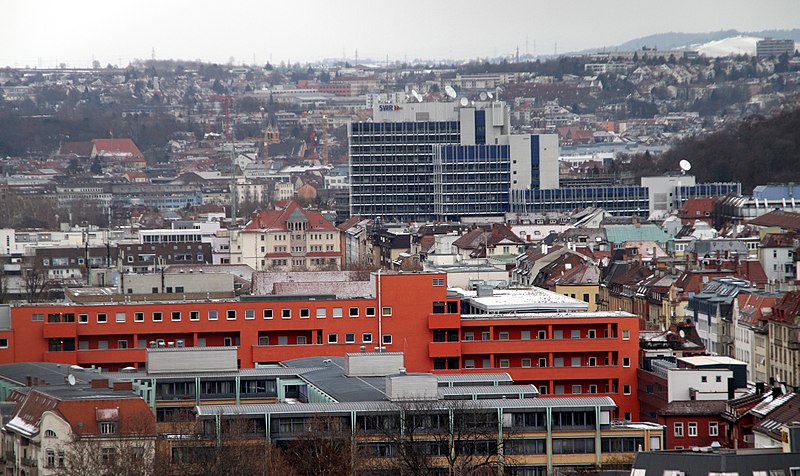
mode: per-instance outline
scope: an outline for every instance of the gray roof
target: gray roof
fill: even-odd
[[[298,367],[287,368],[279,367],[271,367],[267,368],[244,368],[237,371],[205,372],[185,372],[158,374],[150,375],[146,371],[142,370],[134,372],[103,372],[101,377],[122,380],[140,380],[154,378],[162,380],[167,380],[172,379],[176,380],[200,377],[205,379],[220,378],[249,377],[290,377],[297,376],[319,369],[316,367],[308,367],[310,368]]]
[[[83,384],[79,384],[74,386],[66,385],[49,385],[34,387],[37,392],[62,400],[102,399],[126,399],[130,398],[135,399],[142,398],[131,390],[115,390],[111,388],[104,387],[100,388],[93,388],[89,385]]]
[[[394,412],[406,405],[414,406],[412,403],[405,404],[401,402],[377,401],[363,402],[288,404],[205,405],[197,405],[197,413],[200,416],[231,415],[279,415],[328,413],[369,412]],[[494,409],[498,408],[519,409],[536,409],[559,408],[572,409],[600,407],[609,409],[616,408],[614,401],[609,397],[566,397],[559,398],[492,399],[469,401],[468,409]],[[451,408],[452,403],[443,401],[425,402],[425,408],[435,409],[437,404],[443,410]]]
[[[89,383],[92,379],[97,377],[97,373],[76,366],[72,367],[66,364],[62,364],[42,362],[25,362],[0,365],[0,378],[9,381],[17,383],[21,385],[26,385],[26,377],[37,378],[40,382],[44,381],[53,384],[63,384],[69,374],[74,375],[78,383]]]
[[[385,400],[387,397],[385,393],[385,377],[348,377],[344,375],[344,359],[340,357],[308,357],[281,362],[290,369],[296,366],[305,367],[316,367],[314,371],[303,373],[302,378],[322,391],[338,402],[361,402]]]
[[[766,471],[783,469],[786,475],[790,475],[789,468],[800,466],[800,453],[783,453],[780,448],[765,448],[756,450],[750,449],[740,454],[736,453],[731,450],[722,450],[718,453],[708,452],[683,452],[677,453],[661,451],[657,452],[637,452],[633,468],[646,469],[648,475],[662,475],[669,471],[683,471],[686,475],[699,476],[705,476],[711,473],[724,472],[734,472],[741,476],[752,476],[755,471]]]
[[[438,390],[440,397],[452,396],[491,395],[503,396],[507,395],[511,396],[522,395],[526,395],[529,399],[538,395],[538,391],[535,385],[504,385],[490,386],[484,385],[482,386],[468,386],[440,387]]]

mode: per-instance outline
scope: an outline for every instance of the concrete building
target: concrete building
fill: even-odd
[[[778,57],[785,54],[789,56],[793,56],[795,51],[795,44],[794,40],[788,39],[780,39],[766,38],[756,43],[756,55],[759,59],[773,56],[777,58]]]
[[[470,103],[465,98],[464,103],[426,103],[376,104],[373,109],[373,123],[352,123],[349,128],[351,193],[350,198],[350,215],[412,220],[458,219],[464,216],[502,215],[509,208],[509,193],[510,189],[558,188],[558,143],[555,135],[510,135],[509,108],[501,101]]]

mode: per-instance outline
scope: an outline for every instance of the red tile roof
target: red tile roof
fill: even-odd
[[[774,306],[772,320],[783,322],[794,322],[800,312],[800,291],[789,291]]]
[[[706,218],[711,216],[713,209],[714,198],[689,198],[679,210],[678,213],[679,218],[686,220],[693,220]]]
[[[287,208],[283,210],[268,210],[254,215],[245,227],[244,231],[256,231],[260,230],[277,231],[289,231],[287,227],[287,222],[290,218],[295,219],[305,219],[308,223],[308,230],[325,231],[337,231],[336,227],[323,217],[319,211],[303,210],[297,202],[291,202]]]
[[[750,293],[739,293],[736,298],[738,302],[740,313],[739,322],[750,325],[758,325],[759,321],[772,317],[772,307],[777,303],[778,298],[774,296],[762,296]]]
[[[100,155],[127,155],[135,158],[138,160],[144,160],[144,156],[135,144],[130,138],[117,138],[113,139],[95,139],[92,141],[99,156]]]
[[[61,145],[59,152],[60,155],[75,155],[79,157],[91,157],[93,150],[93,143],[89,141],[85,142],[66,142]]]
[[[788,230],[796,230],[800,231],[800,213],[784,212],[786,211],[776,210],[767,213],[748,222],[750,224],[767,227],[777,227]]]

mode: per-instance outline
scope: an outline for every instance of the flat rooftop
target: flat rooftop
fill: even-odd
[[[589,306],[586,302],[538,287],[528,288],[500,289],[493,289],[491,296],[478,296],[478,291],[464,290],[457,288],[450,288],[460,294],[462,298],[467,301],[471,307],[490,313],[514,311],[551,311],[564,310],[587,311]]]

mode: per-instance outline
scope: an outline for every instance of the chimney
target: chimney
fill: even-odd
[[[132,391],[133,389],[133,382],[127,381],[115,381],[112,385],[113,390],[118,391],[128,390]]]
[[[772,388],[772,394],[774,400],[782,395],[782,391],[780,385],[776,385],[776,386]]]
[[[763,382],[756,382],[755,387],[757,396],[758,395],[760,395],[764,393],[765,389],[765,383]]]
[[[728,400],[733,400],[735,397],[735,387],[734,378],[730,376],[727,380],[727,394]]]
[[[27,388],[32,386],[32,378],[31,376],[27,376],[25,378]]]
[[[109,383],[108,379],[92,379],[90,385],[91,388],[108,388],[109,384]]]

